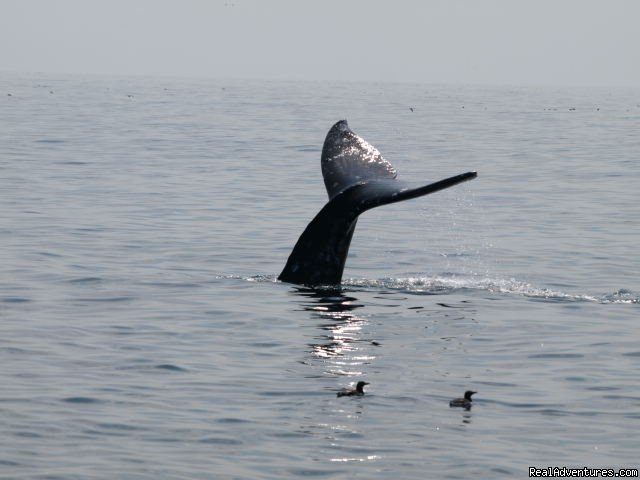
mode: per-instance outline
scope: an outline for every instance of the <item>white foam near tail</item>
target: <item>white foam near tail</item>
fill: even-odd
[[[537,286],[514,279],[494,279],[486,277],[454,276],[438,276],[434,277],[424,277],[390,278],[378,280],[350,279],[343,282],[344,286],[379,288],[384,288],[394,290],[398,289],[411,293],[419,293],[434,294],[451,293],[458,290],[479,290],[492,293],[513,294],[535,298],[564,301],[582,301],[602,303],[623,303],[627,304],[640,303],[640,298],[627,290],[621,289],[611,294],[600,296],[585,294],[572,294]]]
[[[410,293],[438,295],[453,293],[457,291],[474,290],[497,294],[509,294],[552,301],[577,301],[592,302],[604,304],[640,304],[640,296],[629,290],[623,288],[609,294],[600,295],[584,294],[573,294],[537,286],[514,279],[497,279],[486,277],[481,277],[458,275],[448,276],[371,279],[360,279],[354,278],[343,280],[341,286],[349,290],[353,288],[398,290]],[[221,279],[238,279],[253,282],[259,282],[278,283],[277,277],[273,275],[258,275],[250,277],[244,277],[232,275],[221,275],[215,277]]]

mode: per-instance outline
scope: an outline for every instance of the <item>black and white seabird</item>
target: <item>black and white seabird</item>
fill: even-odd
[[[339,397],[346,396],[360,396],[364,395],[364,386],[370,384],[367,382],[363,381],[359,381],[357,384],[355,389],[347,389],[337,393],[338,398]]]
[[[473,391],[466,391],[463,398],[457,398],[450,401],[450,407],[461,407],[466,409],[470,409],[472,405],[472,395],[478,392]]]

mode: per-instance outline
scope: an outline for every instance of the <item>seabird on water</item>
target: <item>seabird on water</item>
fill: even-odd
[[[337,393],[338,398],[339,397],[346,396],[360,396],[364,395],[364,386],[370,384],[367,382],[363,381],[359,381],[357,384],[355,389],[347,389]]]
[[[478,393],[470,390],[465,392],[464,398],[457,398],[450,401],[450,407],[461,407],[466,409],[470,409],[472,405],[472,398],[471,398],[473,394]]]

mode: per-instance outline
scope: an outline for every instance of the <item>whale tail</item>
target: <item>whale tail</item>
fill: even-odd
[[[377,149],[349,129],[346,119],[336,123],[330,130],[324,142],[321,162],[324,181],[330,200],[308,225],[299,238],[285,266],[278,279],[285,282],[309,285],[331,285],[340,284],[351,240],[359,215],[371,208],[423,196],[475,178],[477,172],[469,172],[422,186],[412,187],[396,179],[397,173],[393,166],[385,160]]]

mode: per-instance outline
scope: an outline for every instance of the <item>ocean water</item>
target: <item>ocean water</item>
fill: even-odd
[[[3,74],[0,82],[0,478],[54,479],[527,478],[530,466],[638,468],[640,445],[640,90],[265,81]],[[322,142],[332,123],[346,117],[352,129],[378,148],[404,179],[425,183],[475,169],[479,178],[436,194],[366,212],[358,222],[341,288],[308,289],[275,280],[301,232],[327,199],[319,167]],[[449,408],[448,401],[469,389],[477,390],[471,411]],[[370,382],[364,397],[336,397],[336,392],[363,379]]]

